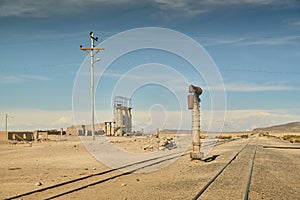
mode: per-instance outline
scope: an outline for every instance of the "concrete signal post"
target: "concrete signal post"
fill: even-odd
[[[203,154],[204,153],[200,152],[201,145],[200,138],[200,104],[201,100],[200,99],[200,95],[202,94],[202,90],[201,88],[196,86],[190,85],[189,87],[189,91],[190,95],[188,95],[188,109],[192,110],[192,126],[193,140],[192,144],[193,148],[192,153],[191,151],[190,156],[192,160],[196,159],[200,160],[203,158]]]
[[[98,41],[98,37],[94,37],[94,36],[93,32],[90,32],[91,46],[90,48],[85,48],[81,46],[80,45],[80,50],[87,51],[89,54],[90,52],[91,64],[91,112],[92,134],[93,140],[95,140],[95,135],[94,118],[94,107],[95,109],[94,102],[94,65],[95,61],[94,58],[97,53],[102,50],[104,50],[104,48],[95,48],[94,42],[97,41]],[[87,135],[87,130],[86,132],[86,137]],[[98,61],[97,59],[96,61]]]

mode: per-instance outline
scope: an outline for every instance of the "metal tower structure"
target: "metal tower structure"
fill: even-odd
[[[94,42],[97,41],[98,41],[98,37],[94,37],[94,36],[93,32],[90,32],[91,46],[90,48],[86,48],[82,47],[82,45],[80,46],[80,50],[86,51],[91,54],[90,55],[91,61],[90,60],[91,66],[91,111],[92,135],[94,141],[95,139],[95,135],[94,118],[94,111],[95,107],[94,102],[94,64],[95,62],[94,57],[100,50],[104,50],[104,48],[95,48]],[[85,134],[87,137],[87,130]],[[96,61],[98,61],[97,59]]]
[[[124,97],[120,96],[116,96],[114,100],[114,104],[115,126],[116,135],[122,135],[125,133],[131,133],[132,131],[132,116],[131,109],[132,111],[131,104],[131,99],[129,98]]]
[[[192,125],[193,141],[192,146],[193,144],[193,150],[190,154],[191,159],[201,159],[203,158],[203,154],[200,151],[201,146],[200,137],[200,101],[201,103],[200,95],[202,94],[202,90],[201,88],[196,86],[190,85],[189,88],[189,93],[191,93],[192,94],[188,95],[188,108],[192,110]]]

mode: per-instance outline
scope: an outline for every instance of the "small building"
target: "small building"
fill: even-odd
[[[0,142],[7,142],[8,141],[8,137],[6,131],[0,131]]]
[[[86,136],[84,135],[91,136],[92,134],[92,126],[90,125],[76,125],[78,126],[73,126],[67,127],[66,135],[67,133],[67,135],[80,136]],[[94,125],[95,131],[95,135],[103,135],[105,133],[104,128],[105,130],[105,126],[104,123],[99,123]]]
[[[59,130],[54,129],[52,130],[35,130],[33,134],[34,135],[34,139],[37,140],[57,140],[57,136],[59,136],[66,135],[66,131],[63,131],[63,129]]]
[[[33,141],[34,139],[34,137],[33,132],[25,131],[8,131],[7,135],[8,139],[9,140],[24,141]]]

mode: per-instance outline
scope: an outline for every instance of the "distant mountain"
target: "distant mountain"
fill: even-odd
[[[280,125],[270,126],[271,127],[257,128],[252,131],[271,131],[276,132],[280,131],[291,132],[300,132],[300,122],[291,122],[293,123],[289,123]]]

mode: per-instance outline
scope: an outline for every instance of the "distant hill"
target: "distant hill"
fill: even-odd
[[[175,134],[179,133],[184,134],[190,134],[191,132],[191,130],[187,130],[181,129],[180,130],[174,129],[163,129],[158,131],[160,132],[158,133],[171,133]],[[147,134],[155,134],[156,132],[156,130],[152,130],[146,133]]]
[[[180,129],[182,130],[170,129],[162,129],[164,130],[160,130],[160,133],[170,132],[171,133],[191,133],[191,130],[186,130]]]
[[[257,128],[252,131],[270,131],[277,132],[281,131],[288,132],[300,132],[300,122],[291,122],[293,123],[289,123],[280,125],[270,126],[271,127]]]

